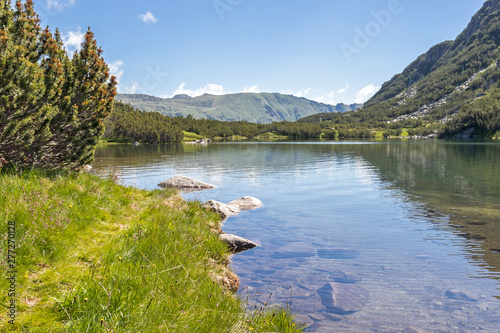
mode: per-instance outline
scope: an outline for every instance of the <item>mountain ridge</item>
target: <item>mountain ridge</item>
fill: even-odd
[[[389,129],[427,127],[432,125],[432,132],[440,131],[448,137],[455,136],[467,131],[473,136],[490,136],[496,131],[500,131],[500,108],[498,108],[500,93],[500,0],[487,0],[479,11],[474,14],[465,29],[452,41],[446,41],[433,46],[426,52],[419,56],[400,73],[395,75],[382,85],[381,89],[358,110],[341,115],[333,115],[323,114],[310,116],[299,121],[314,123],[325,121],[352,126],[383,127]]]
[[[276,93],[234,93],[236,94],[216,95],[206,94],[194,97],[183,94],[176,95],[171,98],[163,98],[149,95],[137,94],[117,94],[116,99],[135,108],[147,111],[155,111],[173,117],[190,115],[198,119],[210,119],[226,121],[246,121],[258,123],[269,123],[279,121],[294,121],[318,113],[332,113],[352,111],[359,108],[363,104],[343,104],[331,105],[317,102],[301,97]]]
[[[401,73],[396,75],[382,86],[381,90],[365,103],[364,109],[369,111],[370,107],[380,106],[385,102],[389,102],[393,115],[398,116],[415,112],[426,106],[432,105],[428,113],[440,107],[444,112],[437,113],[434,120],[443,119],[457,113],[462,107],[475,101],[477,97],[487,92],[495,81],[495,75],[498,70],[498,62],[500,58],[500,0],[488,0],[476,14],[474,14],[469,24],[453,41],[446,41],[431,47],[429,51],[420,56]],[[456,93],[455,99],[463,99],[462,103],[456,103],[447,108],[448,99],[441,104],[436,102],[446,100],[452,93]],[[491,82],[473,84],[482,74],[484,79],[489,77]],[[411,82],[412,76],[415,72],[422,75],[417,80]],[[411,98],[414,103],[413,107],[403,108],[408,103]],[[404,86],[399,82],[404,78],[409,84]],[[424,67],[423,72],[418,71]],[[476,89],[468,89],[475,86]],[[471,93],[476,90],[477,94]],[[485,73],[488,69],[490,73]]]

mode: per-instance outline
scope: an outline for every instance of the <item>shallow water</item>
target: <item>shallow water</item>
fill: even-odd
[[[207,146],[178,145],[130,146],[106,146],[97,148],[94,169],[98,174],[117,171],[124,183],[147,189],[156,189],[158,183],[175,175],[186,175],[217,185],[217,189],[185,195],[187,199],[205,201],[211,199],[228,202],[246,195],[255,196],[264,202],[264,207],[229,218],[223,227],[225,232],[239,235],[257,242],[261,246],[233,257],[232,267],[241,279],[241,296],[249,299],[249,303],[261,306],[266,303],[290,306],[298,320],[310,323],[310,332],[400,332],[411,326],[434,332],[500,332],[500,144],[421,140],[417,141],[350,142],[215,143]]]

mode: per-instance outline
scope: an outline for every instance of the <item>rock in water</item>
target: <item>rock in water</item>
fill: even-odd
[[[217,213],[224,219],[226,219],[231,216],[236,215],[239,213],[239,209],[237,206],[229,205],[213,200],[210,200],[201,205],[203,206],[202,207],[211,209],[213,211]]]
[[[403,330],[402,333],[426,333],[428,332],[418,327],[410,326],[412,327],[408,327]]]
[[[352,314],[361,310],[368,301],[369,295],[367,290],[359,286],[350,284],[326,283],[324,286],[317,290],[317,291],[320,296],[327,313],[332,313],[342,315]]]
[[[212,189],[217,186],[211,184],[200,181],[190,177],[184,176],[175,176],[158,184],[159,187],[166,188],[174,188],[178,189],[182,191],[199,191],[203,190]]]
[[[469,296],[463,292],[456,290],[448,290],[445,292],[445,296],[451,299],[465,301],[469,301],[474,302],[478,300]]]
[[[331,273],[331,277],[335,282],[342,283],[355,283],[361,281],[362,279],[361,277],[355,274],[347,272],[345,272],[341,270],[336,270]]]
[[[308,243],[300,242],[295,242],[286,245],[276,250],[271,256],[271,258],[276,259],[293,259],[313,257],[315,255],[315,251],[314,246]]]
[[[255,209],[261,206],[262,202],[258,199],[254,197],[246,196],[243,197],[237,200],[232,201],[227,205],[234,205],[238,206],[240,210],[248,210]]]
[[[325,259],[354,259],[358,257],[359,257],[359,252],[355,250],[350,249],[334,248],[319,248],[321,249],[317,249],[317,253],[320,258]]]
[[[222,234],[218,237],[227,244],[231,250],[232,253],[238,253],[254,248],[259,245],[249,240],[235,235],[227,234]]]

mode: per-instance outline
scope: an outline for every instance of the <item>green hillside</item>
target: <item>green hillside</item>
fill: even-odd
[[[420,56],[401,73],[396,75],[389,81],[383,84],[382,88],[358,111],[339,115],[331,114],[314,115],[301,120],[305,122],[318,122],[330,120],[334,123],[362,124],[369,127],[383,126],[387,128],[395,128],[415,125],[446,124],[442,132],[447,136],[455,136],[467,130],[473,135],[487,136],[500,129],[499,122],[498,96],[500,76],[500,0],[488,0],[473,17],[466,29],[453,41],[446,41],[435,46]]]
[[[316,102],[303,98],[275,93],[239,93],[226,95],[211,95],[207,94],[193,98],[187,95],[177,95],[172,98],[161,98],[147,95],[129,94],[120,94],[115,98],[124,103],[129,104],[135,108],[147,111],[155,111],[173,117],[190,115],[198,119],[209,119],[227,121],[245,121],[257,123],[268,123],[280,121],[295,121],[301,118],[318,113],[332,113],[349,111],[359,108],[361,104],[344,105],[346,104],[330,105]]]

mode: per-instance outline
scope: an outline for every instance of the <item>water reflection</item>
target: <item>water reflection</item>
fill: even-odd
[[[397,332],[412,325],[434,332],[474,332],[482,330],[493,332],[499,327],[498,288],[499,257],[500,185],[498,155],[500,144],[468,144],[429,141],[399,142],[320,143],[232,143],[195,146],[172,145],[131,147],[127,146],[99,147],[94,165],[96,172],[115,167],[126,182],[143,188],[156,189],[156,184],[172,176],[182,174],[218,185],[218,189],[185,196],[189,199],[230,201],[245,195],[256,196],[264,202],[263,208],[230,218],[223,227],[225,231],[256,241],[260,247],[235,257],[232,264],[244,287],[241,293],[255,303],[264,304],[272,293],[271,302],[291,305],[299,320],[310,322],[312,332],[359,332],[364,331]]]
[[[500,177],[500,144],[453,142],[445,144],[430,141],[406,143],[397,142],[385,145],[384,149],[361,149],[363,157],[380,170],[381,178],[394,186],[403,190],[418,202],[425,203],[425,215],[432,219],[432,215],[437,213],[449,215],[448,225],[454,229],[456,234],[469,240],[467,247],[473,260],[496,273],[500,273],[500,258],[498,248],[500,244]]]

